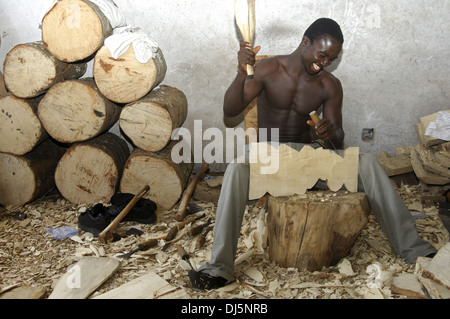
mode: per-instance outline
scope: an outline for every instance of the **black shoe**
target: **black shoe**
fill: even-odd
[[[188,272],[188,276],[190,280],[193,287],[199,289],[204,290],[217,289],[222,287],[226,285],[227,281],[228,280],[222,277],[214,277],[208,274],[199,272],[197,271],[191,270],[189,271]]]
[[[150,224],[155,222],[157,218],[156,215],[157,207],[156,203],[148,199],[141,198],[133,207],[128,214],[124,217],[123,221],[134,221],[145,224]],[[112,196],[110,201],[112,205],[107,208],[107,212],[111,217],[113,219],[126,207],[129,202],[133,199],[134,195],[127,193],[119,193]]]
[[[86,210],[85,212],[81,213],[78,219],[78,225],[80,229],[92,233],[96,237],[109,225],[112,220],[106,211],[106,207],[102,204],[98,203],[91,208]]]

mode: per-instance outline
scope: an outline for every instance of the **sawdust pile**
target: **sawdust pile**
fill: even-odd
[[[236,282],[217,290],[204,292],[192,289],[186,274],[190,267],[177,253],[174,242],[163,252],[164,240],[160,240],[159,245],[147,251],[135,253],[129,260],[122,260],[120,269],[92,295],[98,295],[120,286],[150,271],[154,272],[175,287],[183,287],[192,298],[217,298],[226,299],[233,298],[256,299],[260,298],[303,299],[356,299],[373,298],[396,299],[407,297],[392,293],[390,282],[393,274],[414,273],[414,265],[407,264],[393,252],[373,215],[348,256],[335,266],[324,268],[320,271],[312,272],[281,268],[270,261],[267,254],[261,247],[258,234],[258,220],[264,216],[264,209],[255,204],[248,206],[240,236],[236,266]],[[131,222],[121,223],[117,231],[125,236],[118,241],[103,245],[90,234],[80,231],[76,236],[59,240],[53,238],[46,230],[66,226],[76,227],[79,214],[88,208],[84,205],[74,205],[55,193],[24,206],[6,209],[0,206],[0,290],[13,285],[26,285],[46,288],[44,298],[48,297],[57,280],[67,271],[68,267],[85,256],[114,257],[134,249],[140,241],[166,235],[171,226],[177,224],[173,219],[176,209],[158,213],[158,221],[150,226]],[[403,185],[397,189],[407,205],[416,212],[415,217],[420,235],[439,249],[449,241],[449,235],[438,216],[438,206],[436,202],[422,199],[442,194],[442,189],[424,191],[420,185]],[[178,234],[176,244],[182,245],[190,255],[193,266],[198,267],[209,260],[212,244],[212,230],[206,237],[206,241],[202,247],[195,249],[195,238],[187,236],[188,225]],[[214,219],[216,207],[212,202],[192,201],[204,208],[205,217],[195,223],[202,224],[209,218]],[[384,280],[376,285],[371,270],[375,265],[381,270]],[[142,235],[125,235],[130,228],[142,231]],[[322,192],[321,196],[329,196]]]

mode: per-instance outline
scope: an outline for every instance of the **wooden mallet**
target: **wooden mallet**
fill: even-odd
[[[256,18],[255,17],[255,0],[235,0],[234,6],[236,23],[239,29],[244,41],[249,43],[253,46],[255,31]],[[253,75],[253,66],[247,64],[247,75]]]
[[[99,235],[99,241],[102,243],[107,243],[113,239],[113,232],[118,225],[123,219],[130,211],[141,198],[149,191],[150,187],[146,184],[132,199],[120,213]]]

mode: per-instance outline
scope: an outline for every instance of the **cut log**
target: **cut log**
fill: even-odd
[[[23,155],[29,152],[49,137],[43,126],[37,114],[37,107],[43,96],[32,99],[23,99],[8,93],[0,97],[0,152],[18,155]]]
[[[24,156],[18,156],[4,153],[0,153],[0,204],[7,206],[20,206],[30,202],[45,194],[54,188],[55,184],[54,179],[54,173],[56,165],[66,149],[59,146],[49,139],[48,139]]]
[[[14,47],[6,56],[4,63],[4,73],[6,88],[17,97],[26,98],[32,98],[37,96],[48,90],[51,86],[64,80],[77,79],[81,77],[85,74],[87,67],[87,63],[75,63],[71,64],[63,62],[55,58],[45,47],[41,41],[29,43],[21,44]]]
[[[156,203],[159,209],[166,210],[170,210],[179,200],[188,181],[193,168],[193,163],[184,163],[176,164],[171,159],[171,150],[176,143],[174,141],[161,151],[157,152],[149,152],[138,148],[134,149],[126,163],[120,185],[120,191],[124,193],[136,193],[144,185],[150,185],[150,190],[144,197],[150,199]]]
[[[110,23],[104,14],[96,5],[89,1],[85,0],[66,0],[64,1],[57,1],[53,7],[47,12],[42,21],[42,40],[50,52],[58,59],[65,62],[73,62],[85,59],[93,55],[103,44],[105,38],[112,34],[113,29]]]
[[[112,196],[119,188],[119,182],[122,175],[125,163],[130,154],[127,143],[117,135],[107,132],[91,140],[85,142],[77,143],[71,146],[58,163],[55,173],[55,183],[62,196],[70,202],[80,204],[93,204],[101,201],[108,202]]]
[[[124,107],[120,115],[120,126],[125,135],[129,137],[136,147],[149,151],[155,152],[165,148],[171,140],[171,136],[174,129],[179,127],[183,124],[187,117],[188,103],[186,97],[183,92],[175,88],[164,85],[154,90],[143,98],[138,101],[129,104]]]
[[[323,267],[337,264],[340,259],[348,255],[362,229],[366,226],[370,209],[366,195],[362,193],[345,194],[343,190],[326,200],[322,197],[308,199],[297,195],[289,197],[276,197],[270,196],[268,200],[268,222],[269,256],[271,260],[283,267],[291,267],[313,271],[319,270]]]
[[[4,77],[1,71],[0,74],[0,96],[1,96],[7,93],[7,90],[5,86]]]
[[[167,70],[166,63],[162,52],[159,48],[154,58],[144,64],[140,63],[135,56],[135,52],[131,44],[127,51],[117,59],[113,58],[108,48],[104,45],[97,53],[94,60],[93,74],[98,87],[105,97],[117,103],[128,103],[133,102],[143,97],[163,81]]]
[[[38,107],[38,114],[47,132],[56,140],[63,143],[72,143],[89,140],[109,130],[118,120],[121,108],[119,106],[105,98],[99,91],[92,78],[86,78],[84,79],[67,81],[56,84],[47,92]]]
[[[311,189],[319,179],[326,181],[329,189],[333,191],[337,191],[344,186],[348,191],[355,192],[357,191],[359,148],[355,147],[346,148],[342,157],[330,150],[320,148],[316,149],[309,146],[304,146],[299,152],[285,144],[281,144],[278,148],[272,146],[265,143],[252,143],[250,146],[250,154],[249,158],[250,166],[250,175],[249,198],[251,200],[262,197],[266,192],[274,196],[288,196],[296,194],[304,194],[307,189]]]

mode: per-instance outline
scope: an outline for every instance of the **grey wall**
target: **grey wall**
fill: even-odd
[[[392,154],[396,145],[414,145],[418,142],[414,127],[420,117],[449,108],[450,68],[450,1],[444,0],[384,0],[362,1],[358,0],[314,1],[285,0],[281,1],[256,0],[256,44],[263,46],[259,54],[288,54],[295,50],[305,29],[317,18],[326,16],[334,19],[341,24],[345,38],[343,54],[332,70],[342,82],[345,94],[343,108],[346,146],[359,146],[362,151],[375,153],[384,150]],[[166,58],[168,69],[164,84],[175,86],[186,94],[189,104],[189,112],[184,127],[193,130],[194,120],[203,119],[203,130],[209,127],[217,127],[224,131],[227,126],[243,126],[242,119],[224,119],[222,112],[223,95],[236,73],[236,55],[239,44],[234,18],[233,0],[160,1],[152,0],[114,0],[127,18],[128,24],[140,27],[157,41]],[[1,37],[0,62],[16,44],[40,40],[40,24],[43,16],[54,1],[48,0],[0,0],[0,31]],[[362,128],[375,128],[375,138],[368,142],[361,139]],[[221,170],[224,166],[216,165],[216,169]],[[86,76],[93,75],[91,69]]]

